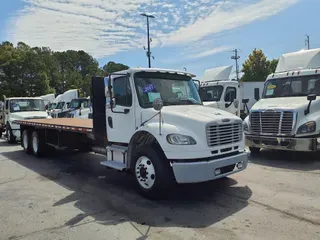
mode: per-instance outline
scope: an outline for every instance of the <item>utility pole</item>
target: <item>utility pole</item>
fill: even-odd
[[[149,18],[156,18],[152,15],[148,15],[144,13],[140,15],[143,16],[147,18],[147,42],[148,46],[147,51],[148,64],[149,68],[151,68],[151,56],[150,41],[151,40],[150,37],[149,22]]]
[[[306,38],[307,37],[305,41],[305,44],[309,50],[310,48],[310,39],[309,35],[306,34]]]
[[[238,49],[233,50],[234,54],[235,53],[231,58],[231,59],[235,60],[236,64],[236,78],[239,83],[239,72],[238,59],[240,59],[240,56],[238,54]]]

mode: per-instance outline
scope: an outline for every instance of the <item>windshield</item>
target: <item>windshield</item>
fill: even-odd
[[[84,103],[84,108],[87,108],[88,106],[88,104],[89,100],[85,99],[75,99],[70,102],[70,106],[69,107],[71,108],[78,109],[80,108],[82,103]]]
[[[56,103],[50,103],[49,106],[49,110],[51,110],[55,108],[56,107]]]
[[[65,103],[66,102],[60,102],[56,105],[55,109],[62,109],[64,107]]]
[[[11,100],[10,101],[10,111],[11,113],[18,112],[41,111],[45,111],[45,105],[42,99],[13,99]]]
[[[284,97],[307,96],[310,94],[315,94],[320,97],[320,75],[312,75],[308,76],[292,77],[284,78],[268,80],[265,84],[265,86],[263,94],[263,98],[271,98]]]
[[[201,87],[200,90],[200,96],[202,101],[205,102],[216,101],[220,101],[223,91],[223,86],[219,85],[215,85],[217,86],[211,86]]]
[[[148,108],[152,107],[154,99],[160,98],[163,100],[164,106],[175,105],[187,105],[202,104],[197,90],[195,85],[193,81],[190,77],[182,75],[165,73],[159,73],[141,72],[135,74],[135,84],[138,97],[140,105],[144,108]]]

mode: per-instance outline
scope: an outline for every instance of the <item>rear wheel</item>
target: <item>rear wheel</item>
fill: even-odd
[[[260,153],[260,148],[253,147],[249,147],[249,149],[252,155],[256,155]]]
[[[135,180],[140,193],[145,197],[155,199],[153,198],[158,198],[164,195],[165,191],[171,190],[171,189],[174,184],[174,179],[172,170],[169,165],[168,161],[163,154],[159,154],[152,146],[145,146],[137,150],[134,161],[132,165],[132,170],[134,174]]]
[[[30,135],[28,130],[24,130],[21,137],[21,144],[25,152],[29,154],[33,151],[32,150],[30,142]]]
[[[34,131],[32,134],[31,140],[32,150],[33,154],[37,157],[42,157],[44,153],[45,149],[44,140],[41,136],[37,131]]]

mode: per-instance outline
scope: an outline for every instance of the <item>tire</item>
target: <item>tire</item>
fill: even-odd
[[[7,137],[7,141],[10,145],[11,144],[16,142],[16,140],[12,132],[10,125],[7,123],[6,132]]]
[[[21,137],[21,145],[23,149],[27,154],[31,154],[32,152],[30,137],[29,131],[28,130],[24,130]]]
[[[249,147],[249,149],[252,155],[258,155],[260,152],[260,148],[253,147]]]
[[[168,161],[163,154],[159,154],[159,151],[154,150],[153,146],[148,145],[142,147],[138,149],[135,155],[134,160],[131,165],[131,169],[133,173],[137,187],[141,195],[147,198],[154,199],[161,198],[164,194],[166,192],[170,191],[175,184],[173,173]]]
[[[0,138],[2,138],[3,132],[2,133],[3,129],[1,127],[0,130]]]
[[[44,139],[39,132],[35,131],[32,133],[31,140],[31,144],[32,152],[35,156],[39,158],[43,156],[45,151],[45,148]]]

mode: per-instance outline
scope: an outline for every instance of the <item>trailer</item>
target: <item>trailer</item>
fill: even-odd
[[[139,193],[149,198],[155,198],[160,196],[176,184],[206,182],[231,175],[246,169],[248,161],[243,139],[242,122],[240,118],[227,112],[217,109],[204,107],[192,78],[194,75],[181,71],[162,69],[142,69],[138,68],[119,72],[111,75],[107,78],[92,78],[92,92],[91,96],[93,110],[92,119],[65,118],[30,120],[17,120],[16,124],[20,125],[22,139],[21,144],[25,152],[40,157],[47,153],[49,148],[72,149],[98,153],[106,156],[106,160],[100,163],[104,166],[116,170],[129,172],[133,174]],[[187,90],[176,93],[177,89]]]

